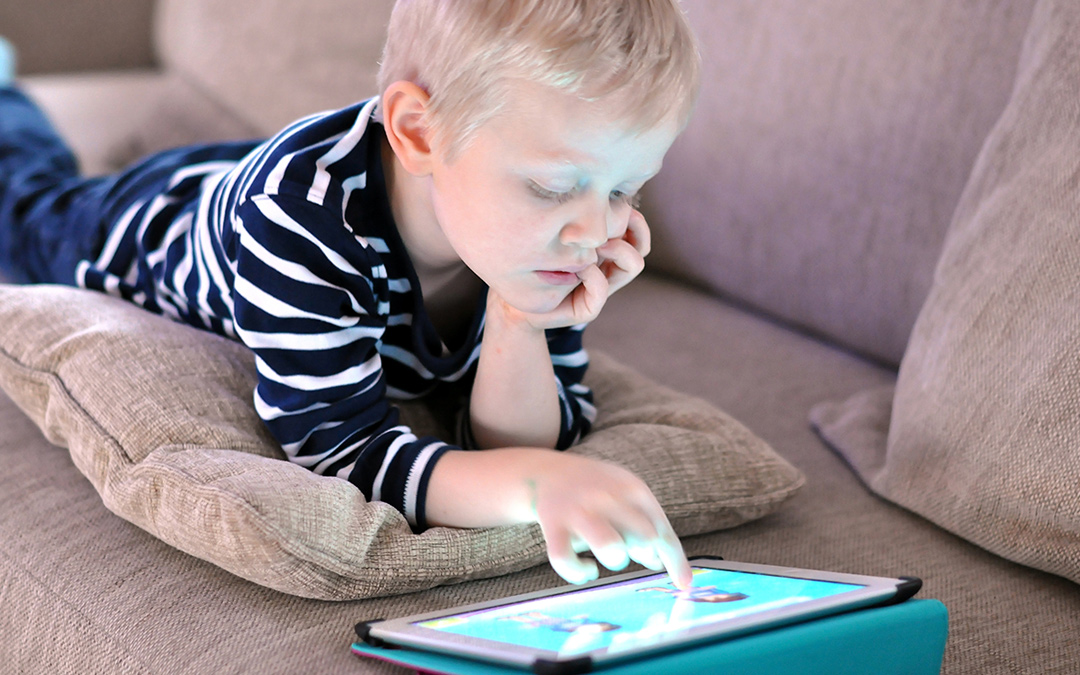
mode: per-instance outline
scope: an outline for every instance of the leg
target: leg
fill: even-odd
[[[74,284],[74,268],[78,261],[92,255],[104,242],[105,228],[101,215],[102,201],[113,178],[82,179],[75,158],[44,115],[27,97],[14,87],[0,87],[0,269],[17,281]]]

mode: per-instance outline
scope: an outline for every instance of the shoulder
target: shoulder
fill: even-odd
[[[266,141],[252,156],[248,168],[247,191],[252,194],[285,195],[300,197],[318,205],[339,206],[344,191],[363,186],[373,142],[382,138],[381,126],[373,119],[378,99],[373,97],[338,110],[322,112],[295,121]]]

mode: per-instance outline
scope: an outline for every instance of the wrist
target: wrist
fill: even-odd
[[[485,322],[485,334],[490,330],[513,332],[524,334],[543,334],[545,329],[536,327],[530,320],[530,316],[506,302],[502,297],[493,290],[489,290],[487,305],[487,314]]]
[[[503,526],[537,521],[536,504],[539,485],[550,471],[550,464],[561,461],[562,453],[541,448],[516,447],[479,451],[466,451],[454,450],[444,453],[432,473],[427,496],[427,522],[432,525],[469,528]]]

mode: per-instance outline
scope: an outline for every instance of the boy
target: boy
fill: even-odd
[[[678,587],[690,586],[691,574],[680,544],[650,490],[622,468],[561,451],[582,437],[595,417],[591,392],[580,383],[587,364],[580,334],[612,294],[642,272],[650,229],[635,208],[635,195],[653,174],[690,114],[698,82],[697,58],[689,28],[674,0],[399,0],[390,21],[377,98],[298,121],[267,141],[182,148],[156,155],[115,176],[82,180],[69,153],[34,106],[17,90],[0,82],[0,262],[22,281],[68,283],[117,295],[178,320],[240,340],[254,351],[259,375],[254,405],[292,462],[353,482],[370,499],[391,503],[419,530],[430,526],[478,527],[538,521],[555,571],[572,583],[597,577],[597,565],[576,555],[589,549],[606,568],[621,569],[631,561],[670,572]],[[457,445],[416,436],[399,422],[391,399],[424,396],[437,388],[458,388],[464,395]]]

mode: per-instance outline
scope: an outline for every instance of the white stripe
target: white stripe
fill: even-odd
[[[309,312],[284,302],[257,287],[244,277],[237,276],[234,283],[234,293],[261,310],[277,318],[295,318],[316,320],[344,328],[353,326],[358,323],[358,317],[338,317],[326,316]],[[245,331],[240,328],[241,336]]]
[[[376,353],[365,362],[328,376],[319,376],[302,374],[290,375],[283,375],[276,372],[260,357],[256,358],[257,371],[265,378],[295,390],[310,391],[357,384],[381,371],[381,361]]]
[[[367,315],[366,311],[352,293],[315,275],[309,267],[280,257],[267,249],[255,239],[249,236],[244,236],[241,243],[245,249],[266,265],[294,281],[339,290],[346,294],[350,301],[350,306],[357,315]]]
[[[218,180],[226,172],[235,167],[236,162],[232,161],[220,161],[216,160],[190,165],[184,166],[171,175],[168,188],[172,189],[189,177],[201,174],[206,174],[204,178],[215,173],[219,173]]]
[[[168,251],[175,242],[186,233],[191,223],[191,214],[187,213],[182,217],[177,219],[170,225],[163,238],[161,245],[157,248],[148,252],[146,259],[148,267],[152,270],[162,263],[167,259]]]
[[[390,250],[384,239],[369,236],[367,239],[369,245],[378,253],[389,253]]]
[[[383,357],[391,359],[405,365],[422,377],[429,380],[434,379],[435,375],[424,366],[415,354],[403,348],[382,343],[378,345],[378,351]]]
[[[357,190],[362,190],[366,188],[366,172],[350,177],[342,181],[343,196],[342,209],[343,214],[347,212],[350,199],[353,192]]]
[[[410,432],[408,428],[404,426],[397,426],[388,430],[381,435],[393,432],[401,433],[391,444],[384,455],[384,459],[374,480],[372,487],[372,501],[382,501],[381,489],[388,468],[403,445],[417,440],[416,436]],[[377,438],[371,442],[377,441]]]
[[[260,419],[266,421],[270,421],[282,417],[305,414],[331,406],[329,403],[318,401],[304,408],[293,411],[287,411],[278,407],[270,405],[261,396],[257,387],[254,393],[254,406]]]
[[[140,200],[127,209],[116,223],[94,265],[99,270],[107,269],[115,256],[118,248],[138,210],[147,202]]]
[[[295,351],[319,351],[337,348],[366,339],[379,340],[385,331],[380,327],[358,326],[336,331],[310,334],[277,332],[269,333],[247,330],[243,331],[243,342],[249,349],[287,349]]]
[[[90,267],[90,263],[85,260],[81,260],[77,265],[75,273],[76,282],[76,286],[80,288],[87,288],[86,283],[86,274]]]
[[[333,449],[333,454],[328,454],[324,460],[312,468],[313,471],[320,474],[324,474],[329,467],[343,458],[355,452],[368,441],[368,437],[347,446]],[[348,464],[349,474],[355,465],[355,461]],[[341,470],[336,475],[347,480],[348,473],[341,477]]]
[[[218,294],[222,301],[227,307],[231,307],[232,303],[228,293],[228,285],[218,262],[212,238],[209,217],[210,200],[204,197],[199,202],[194,228],[198,236],[198,247],[199,257],[202,262],[201,269],[206,271],[200,277],[200,283],[198,300],[200,305],[206,313],[214,314],[209,302],[209,297],[211,286],[208,281],[212,281],[212,287],[218,289]],[[205,178],[203,185],[204,195],[213,192],[226,174],[218,174]]]
[[[316,171],[307,195],[308,200],[323,206],[327,191],[331,178],[327,167],[339,161],[350,153],[360,141],[366,131],[371,110],[378,99],[372,99],[361,109],[353,126],[331,149],[315,161]]]
[[[311,429],[300,439],[292,443],[282,444],[282,448],[292,461],[300,465],[307,467],[317,463],[327,455],[333,452],[336,448],[332,447],[317,455],[310,455],[300,456],[296,454],[315,432],[340,427],[344,423],[341,421],[330,421],[319,425]]]
[[[388,280],[389,291],[397,293],[408,293],[411,289],[411,285],[408,279],[404,278],[397,278]]]
[[[588,364],[588,355],[585,349],[581,349],[577,351],[569,354],[551,354],[552,365],[566,367],[580,367]]]
[[[242,193],[246,193],[250,189],[252,180],[266,164],[266,160],[283,144],[289,141],[303,130],[323,120],[329,113],[324,112],[312,115],[296,122],[289,128],[280,133],[278,142],[270,146],[266,146],[265,152],[261,153],[260,161],[254,164],[250,180],[245,182],[242,188]],[[276,194],[289,162],[296,153],[294,152],[283,157],[269,174],[262,187],[262,191],[268,194]],[[304,148],[296,152],[300,152],[309,148]]]
[[[419,494],[419,486],[420,480],[433,454],[442,447],[446,447],[445,443],[440,442],[428,446],[419,454],[410,471],[406,481],[404,498],[405,514],[408,521],[413,525],[417,525],[417,502]]]
[[[261,212],[272,222],[280,226],[284,229],[299,235],[316,245],[330,263],[342,271],[354,276],[360,276],[356,269],[342,256],[336,251],[328,247],[305,228],[293,219],[271,199],[265,196],[257,196],[252,199]]]

